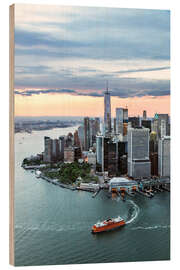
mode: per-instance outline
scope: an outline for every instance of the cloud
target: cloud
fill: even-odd
[[[42,94],[63,93],[67,93],[75,95],[84,95],[98,97],[103,97],[103,88],[107,79],[110,81],[111,91],[112,96],[123,97],[127,97],[149,95],[166,95],[170,93],[170,85],[168,71],[170,68],[170,11],[161,10],[126,9],[112,8],[64,7],[55,7],[24,5],[18,5],[16,12],[15,37],[15,89],[46,89],[44,90],[30,90],[20,91],[16,90],[16,95],[29,96]],[[161,78],[157,77],[162,74]]]
[[[15,34],[16,54],[25,56],[30,55],[36,55],[37,57],[62,58],[76,58],[113,60],[118,59],[140,59],[144,58],[151,59],[170,59],[170,15],[168,11],[156,10],[116,9],[98,8],[100,9],[90,8],[80,8],[73,13],[71,9],[71,18],[70,20],[68,9],[66,10],[68,19],[65,23],[57,21],[57,12],[54,20],[50,13],[51,23],[48,14],[46,9],[47,19],[44,17],[44,22],[40,21],[34,29],[34,22],[29,22],[29,28],[23,28],[21,24],[16,23]],[[39,10],[39,17],[43,16],[41,10]],[[63,13],[58,8],[59,16]],[[64,13],[62,18],[66,18],[66,13]]]
[[[47,34],[39,32],[31,32],[23,30],[16,28],[15,31],[15,44],[30,48],[30,47],[37,46],[42,46],[58,48],[64,48],[81,47],[88,46],[88,44],[84,42],[73,41],[59,38],[55,38],[53,37],[49,34]]]
[[[29,66],[20,65],[16,65],[15,70],[16,74],[42,74],[49,73],[51,70],[51,68],[47,66],[43,65]]]
[[[31,90],[21,91],[15,90],[14,92],[16,95],[29,96],[43,94],[57,94],[68,93],[72,94],[73,93],[77,93],[73,90],[69,89],[46,89],[44,90]]]
[[[134,97],[151,96],[163,96],[170,95],[170,82],[167,80],[145,80],[130,78],[132,79],[125,78],[121,78],[120,83],[113,83],[109,89],[111,96],[122,98]],[[101,82],[96,82],[95,86],[94,84],[94,89],[90,90],[89,84],[93,85],[91,84],[93,83],[89,81],[89,82],[85,79],[87,88],[75,89],[74,90],[70,89],[56,89],[34,90],[30,90],[20,91],[16,90],[14,94],[25,96],[29,96],[43,94],[61,94],[65,93],[69,94],[82,96],[99,97],[103,97],[104,95],[104,90],[99,90],[99,89],[95,87]]]
[[[120,73],[118,74],[123,73],[131,73],[136,72],[134,73],[139,72],[145,72],[154,71],[167,70],[171,68],[168,66],[165,67],[150,68],[133,69],[125,70],[124,70],[113,72],[116,73]]]

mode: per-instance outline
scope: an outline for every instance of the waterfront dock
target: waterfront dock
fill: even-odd
[[[92,196],[92,198],[95,198],[97,196],[101,189],[100,189],[95,192],[94,193]]]
[[[75,189],[76,191],[76,187],[74,187],[70,185],[68,185],[61,183],[56,179],[51,179],[41,174],[40,178],[42,178],[42,179],[47,181],[48,182],[63,188],[66,188],[74,191]]]
[[[153,198],[152,197],[149,193],[139,190],[135,191],[139,194],[140,194],[149,198]]]

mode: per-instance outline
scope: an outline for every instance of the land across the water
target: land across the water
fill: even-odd
[[[25,132],[30,133],[33,131],[47,130],[51,130],[55,128],[65,128],[72,127],[76,125],[81,123],[81,121],[79,120],[67,120],[49,119],[48,120],[44,119],[22,119],[21,118],[16,120],[15,121],[15,133],[19,133]]]

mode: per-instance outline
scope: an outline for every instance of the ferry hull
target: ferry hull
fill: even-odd
[[[125,221],[120,221],[120,222],[108,225],[101,227],[97,227],[93,226],[92,229],[92,233],[94,234],[102,232],[109,231],[120,228],[121,227],[125,225]]]

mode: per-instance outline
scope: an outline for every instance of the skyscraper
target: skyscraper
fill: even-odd
[[[123,108],[116,108],[116,133],[119,134],[123,134]]]
[[[147,113],[145,109],[143,112],[143,120],[146,120],[147,118]]]
[[[165,136],[166,136],[166,121],[165,120],[161,120],[161,138]]]
[[[85,117],[84,120],[84,149],[85,151],[89,151],[90,145],[90,121],[89,117]]]
[[[107,86],[106,90],[104,94],[104,117],[105,133],[108,134],[106,133],[111,133],[111,104],[110,93],[108,91],[108,83]]]
[[[131,126],[134,128],[140,127],[140,118],[138,117],[128,117],[128,122],[131,122]]]
[[[44,148],[43,161],[46,162],[51,162],[52,160],[52,139],[49,137],[45,136],[44,139]]]
[[[64,136],[60,136],[59,139],[59,155],[60,159],[64,159],[64,153],[65,141],[65,137]]]
[[[120,140],[123,141],[127,141],[127,135],[128,119],[128,109],[126,108],[116,108],[116,133],[121,135]]]
[[[116,133],[116,118],[114,118],[114,122],[113,129],[115,135]]]
[[[128,175],[135,178],[140,177],[149,177],[151,174],[151,166],[149,158],[149,129],[145,128],[129,128],[128,131]]]
[[[170,177],[170,136],[165,136],[159,140],[158,145],[158,168],[159,176],[161,177],[165,176],[166,177]]]
[[[154,129],[155,132],[157,132],[158,138],[158,139],[165,135],[170,135],[169,132],[169,115],[167,114],[158,114],[156,113],[154,117],[154,119],[153,124],[155,125],[156,123],[156,128],[157,130]],[[161,132],[162,130],[163,134],[161,134]],[[164,125],[163,126],[163,127],[160,126]]]
[[[52,157],[53,161],[55,161],[59,159],[59,140],[57,139],[53,139],[52,142]]]
[[[74,146],[76,146],[80,147],[80,142],[78,132],[78,131],[77,129],[74,133]]]
[[[98,164],[101,165],[101,168],[102,170],[104,159],[103,147],[104,141],[104,137],[101,135],[97,135],[96,138],[96,159]]]
[[[142,120],[141,122],[141,126],[145,128],[149,128],[150,133],[151,131],[151,120]]]
[[[79,126],[78,129],[78,135],[80,143],[81,149],[82,150],[84,150],[84,127],[83,126]]]
[[[96,133],[97,135],[96,128],[96,124],[95,119],[91,119],[89,120],[90,130],[90,147],[92,147],[95,142],[96,144]]]

